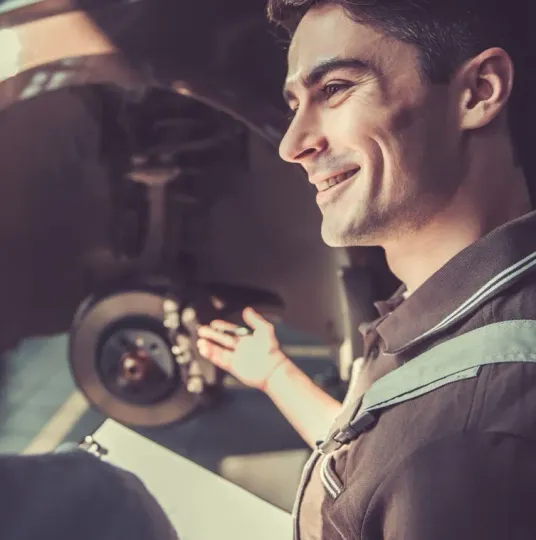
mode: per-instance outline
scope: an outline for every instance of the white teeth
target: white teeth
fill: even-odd
[[[343,180],[343,175],[338,175],[334,177],[333,177],[328,180],[328,186],[330,187],[337,184],[341,181]]]
[[[328,189],[333,186],[338,184],[355,174],[356,170],[355,169],[339,175],[337,175],[332,177],[318,184],[318,191],[324,191]]]

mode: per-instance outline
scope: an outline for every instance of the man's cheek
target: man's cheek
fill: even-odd
[[[403,136],[409,134],[419,127],[423,122],[424,117],[421,109],[408,105],[400,105],[390,109],[389,113],[385,115],[383,125],[384,123],[384,129],[396,136]]]
[[[356,149],[361,147],[364,140],[370,137],[377,131],[377,127],[368,115],[358,111],[351,110],[337,115],[330,119],[329,126],[327,130],[330,134],[330,140],[333,141],[334,145],[351,149]]]

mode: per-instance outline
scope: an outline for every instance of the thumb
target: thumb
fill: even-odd
[[[271,324],[251,307],[249,307],[243,310],[243,318],[247,325],[251,327],[254,331],[255,330],[267,329],[271,327]]]

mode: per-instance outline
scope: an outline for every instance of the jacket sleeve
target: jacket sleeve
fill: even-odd
[[[507,434],[495,433],[466,433],[433,442],[418,450],[387,476],[377,489],[369,504],[358,538],[390,540],[505,540],[527,540],[536,538],[536,443]]]

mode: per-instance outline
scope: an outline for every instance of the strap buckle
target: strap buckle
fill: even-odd
[[[370,412],[365,412],[358,415],[345,426],[341,429],[334,433],[332,439],[341,444],[346,444],[353,440],[357,439],[360,434],[372,428],[377,421],[377,416],[376,416]]]

